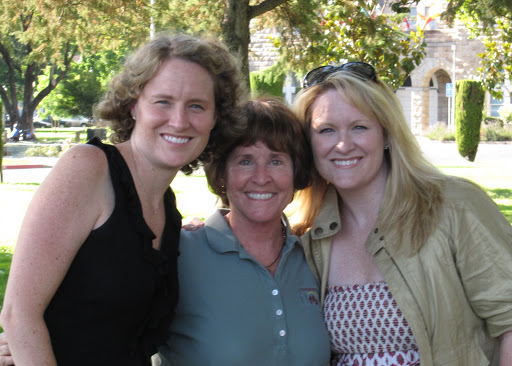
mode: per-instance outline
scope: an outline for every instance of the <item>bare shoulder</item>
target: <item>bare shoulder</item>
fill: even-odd
[[[105,154],[102,150],[92,145],[80,144],[71,148],[62,155],[48,177],[42,185],[41,188],[49,181],[53,188],[62,187],[81,189],[88,187],[104,179],[108,176],[108,165]]]
[[[89,168],[87,170],[91,172],[101,170],[107,166],[107,162],[105,154],[101,149],[95,146],[86,144],[80,144],[74,146],[67,151],[60,157],[56,166],[64,166],[68,169],[75,170],[84,170],[83,168]]]

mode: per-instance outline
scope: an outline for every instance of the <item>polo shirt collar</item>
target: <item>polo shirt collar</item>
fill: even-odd
[[[238,240],[224,218],[225,215],[231,211],[228,209],[217,209],[205,222],[205,234],[209,244],[212,249],[219,253],[236,252],[240,252],[241,257],[245,257],[244,253],[249,254],[241,246]],[[291,233],[290,226],[287,218],[283,213],[282,217],[282,221],[286,231],[286,242],[284,251],[289,251],[288,247],[292,247],[295,245],[301,245],[299,238]]]

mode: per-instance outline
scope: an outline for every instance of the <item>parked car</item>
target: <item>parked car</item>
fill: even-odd
[[[93,125],[93,120],[89,119],[85,117],[77,116],[79,117],[66,118],[60,119],[60,123],[59,123],[61,127],[89,127]]]
[[[58,122],[58,120],[56,121],[51,115],[47,115],[46,117],[42,119],[38,116],[35,116],[33,123],[33,127],[36,128],[48,128],[55,127]]]
[[[36,128],[50,128],[52,127],[51,122],[43,120],[35,120],[37,121],[33,121],[33,127]]]

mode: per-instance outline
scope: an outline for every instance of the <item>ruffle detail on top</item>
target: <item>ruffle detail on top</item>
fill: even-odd
[[[133,178],[126,162],[117,148],[112,145],[103,144],[97,136],[87,143],[97,146],[104,145],[103,150],[111,163],[109,167],[112,179],[117,179],[122,191],[116,193],[116,206],[118,202],[118,195],[124,195],[126,200],[133,227],[139,237],[143,250],[143,259],[151,264],[158,276],[155,286],[156,290],[152,302],[151,308],[145,321],[141,326],[138,333],[139,343],[139,348],[142,344],[144,354],[150,358],[157,350],[157,346],[165,343],[169,335],[169,325],[174,317],[178,296],[177,260],[179,238],[181,226],[181,216],[176,207],[175,196],[170,188],[164,193],[165,223],[160,250],[153,249],[152,242],[156,237],[144,220],[141,203],[134,184]]]

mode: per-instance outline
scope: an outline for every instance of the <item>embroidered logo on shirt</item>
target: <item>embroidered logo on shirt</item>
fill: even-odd
[[[303,288],[299,289],[301,295],[301,299],[304,304],[306,304],[318,306],[320,303],[319,289],[317,288]]]

